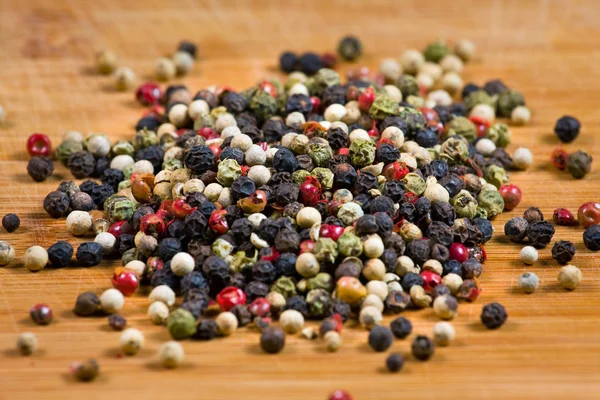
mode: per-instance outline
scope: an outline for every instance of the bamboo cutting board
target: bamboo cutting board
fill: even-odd
[[[342,35],[352,32],[362,38],[366,53],[361,62],[376,68],[381,57],[398,57],[404,49],[424,47],[430,40],[469,38],[477,44],[480,57],[465,68],[463,79],[481,84],[494,77],[523,92],[533,115],[531,125],[514,129],[510,151],[521,145],[532,149],[536,163],[526,172],[511,173],[511,180],[522,188],[525,197],[518,208],[493,221],[497,234],[486,247],[489,257],[482,280],[484,291],[475,304],[461,304],[456,321],[457,339],[452,347],[438,349],[431,362],[421,363],[408,356],[403,372],[392,376],[383,370],[385,355],[372,352],[366,345],[366,331],[349,327],[343,334],[344,346],[336,355],[325,352],[323,343],[289,337],[284,352],[274,357],[260,353],[257,334],[243,329],[230,338],[206,343],[183,341],[188,362],[179,370],[165,371],[157,365],[157,348],[170,337],[164,328],[152,326],[145,315],[148,303],[143,292],[128,299],[122,314],[146,335],[146,347],[135,357],[117,358],[119,333],[111,332],[104,318],[77,318],[70,312],[77,294],[88,289],[99,293],[110,286],[110,277],[117,262],[89,269],[44,270],[35,274],[26,271],[19,260],[0,270],[0,399],[47,398],[99,398],[324,399],[336,388],[347,389],[356,399],[439,398],[507,399],[512,398],[599,398],[600,385],[600,274],[597,257],[583,247],[580,227],[558,227],[555,238],[575,241],[578,253],[574,261],[583,271],[584,281],[575,292],[563,292],[556,283],[558,268],[548,248],[541,251],[539,263],[527,268],[517,259],[520,248],[502,236],[503,222],[535,204],[549,217],[557,206],[575,210],[585,201],[600,200],[600,168],[597,164],[585,179],[579,182],[549,165],[548,158],[557,141],[552,132],[555,120],[566,113],[579,117],[583,125],[582,134],[567,150],[585,149],[600,159],[598,96],[600,92],[600,6],[595,0],[452,2],[423,1],[271,1],[134,1],[2,0],[0,9],[0,103],[8,110],[8,123],[0,128],[0,214],[15,212],[21,216],[23,226],[13,235],[0,230],[0,239],[13,243],[19,259],[31,244],[47,247],[58,240],[79,241],[65,232],[64,220],[51,220],[42,209],[42,199],[64,179],[71,179],[67,170],[57,164],[55,175],[43,184],[34,184],[26,173],[25,139],[33,132],[46,132],[57,146],[64,131],[104,132],[114,139],[132,137],[134,124],[145,110],[135,102],[133,93],[114,93],[110,78],[96,76],[91,68],[94,51],[109,47],[119,54],[122,65],[132,67],[142,81],[151,79],[155,59],[172,52],[181,38],[198,42],[202,58],[191,75],[178,81],[195,90],[217,82],[241,89],[276,73],[277,54],[286,49],[332,51]],[[508,309],[508,323],[498,331],[486,331],[478,321],[482,305],[499,300]],[[75,383],[66,375],[70,363],[92,357],[101,363],[101,376],[91,384]],[[35,331],[42,351],[27,359],[16,354],[15,341],[19,332]],[[27,310],[38,301],[52,305],[56,321],[47,327],[33,326]],[[415,333],[430,334],[437,319],[430,309],[405,314],[413,323]],[[540,288],[534,295],[523,295],[515,287],[518,276],[528,269],[540,276]],[[410,340],[395,342],[391,350],[409,355]]]

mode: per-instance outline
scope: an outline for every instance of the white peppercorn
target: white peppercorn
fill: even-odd
[[[264,165],[267,157],[265,152],[259,145],[253,144],[245,153],[245,163],[249,166]]]
[[[442,346],[447,346],[451,344],[454,340],[456,335],[455,330],[452,324],[448,322],[444,321],[440,321],[435,324],[433,330],[433,336],[435,341],[437,345]]]
[[[535,263],[538,259],[538,251],[532,246],[526,246],[521,249],[520,253],[520,257],[522,262],[527,265],[531,265]]]
[[[303,315],[299,311],[290,309],[291,310],[286,310],[281,314],[279,318],[279,322],[282,328],[286,333],[291,334],[295,334],[301,331],[304,325],[305,321]]]
[[[228,336],[232,334],[238,327],[238,321],[236,317],[233,313],[229,312],[221,312],[215,320],[219,333],[224,336]]]
[[[379,68],[380,72],[388,82],[395,82],[402,74],[402,67],[399,62],[392,58],[388,58],[381,61]]]
[[[308,97],[309,93],[308,89],[305,84],[298,82],[300,83],[296,83],[289,89],[288,94],[290,96],[294,94],[300,94],[307,95]]]
[[[440,90],[436,90],[429,92],[427,99],[435,103],[435,105],[446,106],[448,106],[452,104],[453,100],[451,95],[446,91],[442,89],[438,89]]]
[[[205,184],[199,179],[194,178],[184,183],[183,191],[185,195],[187,195],[198,192],[203,193],[205,189]]]
[[[240,133],[235,136],[234,134],[229,147],[241,149],[245,153],[253,144],[252,139],[248,135],[244,134]],[[222,133],[222,137],[229,129],[234,128],[239,130],[239,128],[235,127],[230,127],[225,129]]]
[[[395,272],[398,276],[403,277],[406,273],[411,272],[420,273],[419,269],[415,265],[414,261],[409,257],[404,255],[399,257],[397,262]]]
[[[83,140],[83,135],[78,131],[72,130],[68,130],[70,131],[66,131],[63,135],[63,141],[70,140],[71,140],[75,142],[82,143],[84,139]]]
[[[361,304],[361,309],[367,307],[373,307],[377,308],[380,312],[384,312],[384,304],[380,297],[375,294],[368,294],[364,299],[362,303]]]
[[[231,194],[231,189],[226,187],[221,192],[218,199],[217,200],[218,203],[224,207],[226,207],[232,204],[233,202]]]
[[[483,138],[479,140],[478,140],[476,144],[476,150],[482,155],[486,157],[489,157],[496,150],[496,146],[494,142],[491,140],[487,138]]]
[[[273,291],[272,291],[267,294],[266,299],[270,305],[272,311],[276,311],[281,310],[285,307],[286,303],[286,298],[281,294],[277,292]]]
[[[531,165],[533,161],[533,155],[529,149],[522,147],[518,147],[513,154],[513,166],[518,169],[523,170],[527,169]]]
[[[127,155],[117,155],[112,159],[110,164],[110,168],[116,169],[122,171],[126,168],[134,164],[135,160],[131,156]]]
[[[418,308],[425,308],[430,306],[432,302],[432,297],[426,293],[424,288],[419,285],[413,285],[410,289],[410,293],[411,301],[414,306]]]
[[[175,293],[169,286],[165,285],[159,285],[152,290],[149,296],[149,300],[152,302],[159,301],[165,304],[170,307],[175,304],[176,297]]]
[[[418,72],[421,67],[425,62],[424,56],[420,51],[413,49],[409,49],[404,52],[401,58],[401,63],[404,73],[414,75]]]
[[[446,90],[448,93],[453,94],[457,93],[463,86],[463,81],[461,77],[458,73],[450,71],[444,74],[441,79],[441,85],[442,89]]]
[[[367,140],[370,141],[371,139],[369,135],[368,136],[368,132],[363,129],[355,129],[349,134],[349,138],[350,142],[353,142],[359,139]]]
[[[224,187],[219,184],[214,182],[207,185],[204,191],[204,196],[205,194],[209,201],[216,202],[218,199],[223,188]]]
[[[454,318],[457,314],[458,307],[458,303],[455,297],[448,295],[441,295],[436,298],[433,303],[433,308],[436,315],[441,318],[446,320],[450,320]]]
[[[423,264],[422,269],[422,270],[426,270],[434,272],[438,274],[438,275],[442,275],[443,271],[443,267],[441,263],[437,260],[433,259],[429,259]]]
[[[266,184],[271,178],[271,173],[269,169],[263,165],[253,165],[249,170],[247,175],[251,180],[255,182],[256,186],[262,186]]]
[[[364,255],[370,258],[374,259],[380,257],[385,249],[383,242],[380,236],[376,234],[371,234],[363,243],[363,251]]]
[[[225,114],[220,115],[215,122],[215,127],[219,133],[220,132],[221,132],[226,128],[230,126],[237,126],[237,123],[234,116],[233,115],[229,113],[225,113]]]
[[[194,65],[194,60],[190,53],[183,51],[177,51],[173,56],[173,62],[175,66],[178,75],[184,75],[190,72]]]
[[[320,212],[316,208],[312,207],[304,207],[297,213],[296,220],[297,224],[302,228],[309,228],[316,224],[320,224],[322,219]]]
[[[362,275],[369,281],[374,280],[381,280],[385,274],[386,270],[385,265],[382,260],[377,258],[373,258],[365,261],[364,267],[362,271]]]
[[[144,343],[144,337],[141,331],[135,328],[129,328],[122,332],[120,339],[120,348],[123,353],[131,356],[137,354],[139,350],[143,347]]]
[[[476,104],[470,112],[468,116],[482,119],[490,123],[490,124],[494,122],[496,116],[494,108],[487,104]]]
[[[125,268],[134,272],[140,277],[144,275],[147,269],[147,267],[145,263],[139,260],[133,260],[128,262],[125,266]]]
[[[176,134],[177,129],[172,123],[166,122],[160,125],[156,133],[160,137],[167,134]],[[188,112],[191,112],[191,108],[189,108],[188,107]],[[190,115],[190,118],[194,119],[195,118]],[[202,100],[197,100],[200,101]],[[166,158],[166,153],[165,156]],[[191,103],[190,106],[191,107]]]
[[[463,69],[463,61],[457,56],[453,54],[448,54],[441,59],[439,64],[444,72],[450,72],[461,73]]]
[[[124,297],[122,293],[116,289],[112,288],[103,292],[100,297],[100,301],[103,311],[108,314],[114,314],[119,312],[123,308],[124,304]]]
[[[333,122],[342,120],[342,118],[346,115],[347,111],[346,107],[343,106],[345,105],[337,104],[332,104],[326,108],[324,112],[324,117],[326,121],[328,121]]]
[[[443,71],[442,67],[439,64],[431,62],[426,62],[420,67],[419,71],[419,75],[427,75],[429,76],[434,80],[432,81],[436,81],[442,77]],[[418,76],[417,78],[417,84],[418,82]]]
[[[114,247],[116,242],[116,238],[111,233],[105,232],[101,232],[95,237],[94,241],[101,244],[104,250],[103,253],[106,255],[110,254],[114,251]]]
[[[306,122],[305,118],[303,114],[299,112],[292,112],[286,117],[285,122],[286,126],[293,127],[299,127]]]
[[[175,64],[171,59],[164,57],[157,59],[155,66],[155,73],[157,80],[162,81],[168,81],[172,79],[176,76],[176,68]]]
[[[9,264],[14,258],[15,256],[15,252],[13,247],[8,242],[4,241],[0,241],[0,266],[4,266]]]
[[[166,368],[176,368],[183,362],[184,358],[184,351],[182,346],[179,342],[175,341],[169,341],[164,343],[161,347],[159,351],[159,359],[162,366]]]
[[[116,55],[113,51],[105,49],[96,53],[95,60],[96,64],[96,68],[99,73],[106,75],[112,73],[115,69],[117,65],[118,60]]]
[[[383,302],[388,294],[388,286],[385,281],[377,280],[372,280],[366,283],[367,294],[373,294],[380,298]]]
[[[320,271],[320,266],[318,261],[313,253],[306,252],[301,254],[297,257],[295,266],[298,273],[305,278],[309,278],[314,276]]]
[[[191,119],[195,120],[201,115],[205,115],[210,113],[210,107],[206,101],[201,99],[199,99],[191,102],[188,107],[188,114]],[[159,136],[160,134],[160,127],[159,129]]]
[[[359,321],[362,326],[369,330],[378,325],[382,320],[382,313],[376,307],[372,306],[368,306],[363,308],[362,308],[359,314]]]
[[[40,270],[44,268],[48,262],[48,253],[43,247],[39,246],[31,246],[25,253],[23,259],[24,264],[26,268],[30,271],[35,272]]]
[[[135,162],[132,167],[132,173],[139,174],[148,173],[152,174],[154,173],[154,169],[153,165],[150,161],[146,160],[140,160],[136,162]]]
[[[17,348],[22,355],[27,356],[32,354],[36,352],[38,348],[38,343],[37,338],[34,333],[30,332],[23,332],[18,336],[17,341]]]
[[[195,261],[193,257],[189,254],[185,252],[179,252],[172,257],[171,264],[171,268],[174,274],[181,277],[193,271],[195,266]]]
[[[472,42],[468,40],[462,39],[457,42],[454,50],[455,54],[459,57],[464,61],[467,62],[473,58],[475,51],[475,46]]]
[[[517,106],[512,110],[511,115],[511,122],[515,125],[519,126],[528,124],[531,118],[531,113],[529,109],[525,106]]]
[[[424,73],[419,73],[416,77],[416,82],[420,88],[421,87],[422,87],[427,90],[431,89],[434,86],[435,80],[430,74]],[[413,96],[407,96],[409,97],[405,100],[408,101],[408,98],[415,97]]]
[[[105,157],[110,153],[111,149],[111,144],[107,136],[103,135],[95,134],[89,137],[86,142],[86,146],[88,151],[97,157]]]
[[[330,352],[336,352],[341,348],[342,342],[341,336],[337,331],[333,330],[328,332],[327,332],[324,337],[325,343],[326,341],[327,350]]]
[[[579,285],[582,280],[582,274],[579,268],[573,265],[566,265],[559,270],[558,279],[560,286],[568,290],[573,290]]]
[[[529,272],[525,272],[519,277],[518,284],[519,288],[525,293],[530,294],[534,292],[537,288],[539,284],[539,279],[535,273]]]
[[[165,323],[169,315],[169,309],[167,305],[161,301],[155,301],[149,306],[147,314],[149,318],[153,324],[157,325],[161,325]]]
[[[400,128],[394,126],[390,126],[383,130],[381,138],[388,139],[395,147],[400,148],[404,145],[404,134]]]
[[[115,88],[119,91],[123,91],[131,89],[134,85],[136,78],[134,72],[130,68],[126,67],[119,67],[114,74]]]
[[[76,211],[71,212],[67,217],[66,222],[66,227],[68,231],[72,234],[76,236],[82,236],[86,234],[91,231],[92,225],[92,219],[89,213],[85,211]]]
[[[442,278],[442,284],[446,286],[450,291],[451,295],[456,295],[458,292],[460,288],[463,283],[463,280],[461,276],[457,274],[453,273],[449,273]]]
[[[185,126],[189,120],[188,113],[188,106],[184,104],[176,104],[172,106],[168,113],[168,118],[170,122],[178,128]]]

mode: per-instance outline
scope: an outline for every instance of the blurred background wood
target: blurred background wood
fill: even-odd
[[[145,315],[147,300],[141,293],[128,300],[123,313],[131,325],[145,331],[146,347],[135,357],[116,358],[119,334],[110,331],[105,318],[76,319],[70,311],[77,294],[88,289],[99,292],[110,286],[109,277],[116,262],[89,269],[76,268],[28,273],[19,261],[0,269],[0,398],[127,398],[288,399],[325,399],[336,387],[348,390],[356,399],[439,398],[598,398],[600,370],[600,302],[598,258],[583,248],[580,227],[558,227],[555,238],[575,241],[578,252],[574,263],[582,269],[585,281],[575,292],[565,292],[556,285],[557,267],[550,255],[550,247],[541,251],[538,264],[526,268],[518,259],[519,246],[508,242],[502,235],[503,223],[531,205],[539,206],[549,218],[556,207],[567,207],[574,211],[585,201],[599,200],[600,176],[597,165],[584,181],[574,181],[567,173],[555,170],[548,162],[549,152],[558,144],[552,132],[555,120],[563,114],[573,114],[582,120],[582,134],[567,150],[587,149],[595,158],[600,154],[598,97],[600,93],[600,6],[596,0],[545,1],[340,1],[134,1],[2,0],[0,7],[0,102],[8,112],[8,123],[0,128],[0,214],[18,212],[23,226],[13,235],[0,230],[0,239],[13,243],[20,258],[27,247],[36,244],[48,247],[58,239],[79,242],[64,231],[64,220],[51,220],[42,209],[43,196],[71,175],[59,164],[53,177],[43,184],[34,184],[26,174],[25,138],[32,132],[46,132],[57,146],[64,131],[104,132],[114,139],[132,137],[134,124],[145,110],[135,102],[133,93],[114,93],[111,79],[93,73],[93,54],[106,47],[118,53],[121,65],[133,68],[140,80],[151,80],[155,58],[172,53],[182,38],[199,44],[201,58],[192,74],[176,81],[194,90],[216,83],[242,89],[277,72],[277,60],[281,50],[332,52],[343,34],[354,33],[364,42],[365,55],[359,62],[375,68],[382,57],[397,57],[408,48],[420,49],[438,37],[452,42],[462,38],[472,39],[478,47],[478,59],[465,67],[464,82],[498,78],[523,92],[533,115],[531,126],[514,129],[510,151],[521,145],[532,149],[536,162],[529,171],[511,174],[511,180],[524,190],[522,205],[494,221],[497,234],[487,248],[489,258],[482,280],[484,291],[477,303],[461,305],[455,324],[458,337],[453,347],[439,349],[429,363],[418,362],[409,356],[410,340],[396,341],[391,349],[408,355],[404,371],[394,376],[383,371],[385,354],[375,354],[366,346],[366,331],[347,328],[343,337],[345,344],[338,354],[326,354],[323,343],[289,337],[285,351],[276,357],[260,353],[257,334],[243,329],[230,338],[207,343],[183,342],[188,362],[177,371],[164,371],[158,367],[156,353],[161,343],[169,339],[166,329],[151,326]],[[502,301],[509,313],[508,323],[498,331],[486,331],[479,323],[480,308],[489,301]],[[101,376],[92,384],[74,383],[67,375],[69,363],[93,357],[101,363]],[[18,332],[35,331],[41,346],[40,354],[27,358],[19,357],[14,349]],[[46,328],[32,325],[27,310],[38,301],[52,305],[56,322]],[[540,289],[533,295],[523,295],[514,288],[519,275],[529,269],[540,276]],[[430,334],[436,319],[431,310],[405,313],[413,321],[415,333]],[[342,64],[340,71],[359,66]]]

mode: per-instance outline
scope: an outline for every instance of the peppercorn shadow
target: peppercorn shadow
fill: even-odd
[[[185,370],[192,370],[197,366],[193,363],[188,361],[184,361],[175,368],[165,368],[158,360],[154,360],[147,363],[145,363],[144,367],[149,370],[163,373],[167,373],[168,371]]]
[[[120,347],[109,347],[103,351],[103,355],[110,358],[138,358],[136,359],[143,358],[149,358],[154,356],[155,351],[146,347],[142,348],[134,355],[128,355],[124,354]],[[116,332],[115,331],[111,329],[112,332]]]
[[[20,359],[25,358],[24,357],[18,349],[14,348],[8,348],[10,349],[5,349],[2,354],[6,357],[9,358],[18,358]],[[42,348],[38,348],[34,353],[27,356],[26,357],[31,359],[33,360],[39,358],[41,358],[40,359],[45,357],[47,352],[46,350]]]

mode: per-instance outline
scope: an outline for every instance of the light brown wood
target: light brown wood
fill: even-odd
[[[596,0],[544,1],[372,1],[368,2],[272,1],[63,1],[3,0],[0,7],[0,102],[8,112],[8,124],[0,129],[0,214],[18,212],[23,226],[13,235],[0,230],[0,239],[13,243],[19,258],[33,243],[47,247],[59,239],[79,242],[65,232],[64,220],[51,220],[43,211],[42,198],[70,174],[59,165],[52,179],[35,185],[26,174],[25,138],[32,132],[46,132],[57,145],[64,131],[105,132],[113,139],[130,137],[143,108],[135,103],[133,93],[114,93],[110,78],[95,75],[91,69],[94,52],[109,47],[143,79],[150,79],[156,57],[171,53],[180,39],[186,38],[199,43],[202,58],[191,75],[178,81],[196,90],[216,82],[242,89],[276,72],[276,60],[282,49],[333,51],[340,36],[351,31],[362,38],[366,53],[361,62],[375,67],[381,57],[398,57],[405,48],[422,48],[430,40],[469,38],[478,45],[478,59],[466,67],[463,79],[480,83],[495,77],[522,91],[533,114],[531,126],[514,129],[511,150],[523,145],[533,150],[536,162],[527,172],[511,173],[511,180],[522,188],[524,196],[521,206],[493,221],[497,234],[487,248],[489,258],[482,280],[484,292],[475,304],[461,304],[459,316],[453,323],[459,336],[452,347],[438,349],[431,362],[419,362],[408,356],[404,371],[394,376],[383,371],[385,355],[371,352],[366,345],[366,331],[346,328],[343,347],[338,354],[326,354],[323,343],[289,337],[284,353],[270,357],[259,352],[257,334],[242,329],[232,337],[207,343],[183,341],[188,361],[176,371],[163,371],[156,362],[159,345],[170,338],[164,328],[151,326],[144,313],[148,303],[142,292],[128,299],[123,314],[147,335],[145,348],[135,357],[116,358],[119,334],[109,331],[105,318],[77,319],[71,311],[76,295],[84,290],[100,291],[109,287],[113,264],[92,268],[47,269],[35,274],[26,271],[19,260],[0,270],[0,398],[89,398],[324,399],[336,388],[346,388],[356,399],[439,398],[505,399],[510,398],[598,398],[600,387],[600,273],[597,257],[583,247],[580,227],[558,227],[555,238],[575,241],[578,253],[574,261],[583,271],[584,281],[574,293],[559,289],[556,280],[558,269],[547,248],[540,252],[540,262],[528,268],[517,259],[520,246],[508,242],[502,235],[504,221],[534,204],[548,216],[558,206],[576,210],[583,201],[599,200],[600,178],[597,164],[587,178],[578,182],[549,165],[548,155],[557,143],[552,131],[555,120],[565,113],[576,115],[583,123],[582,135],[567,150],[585,149],[595,156],[600,154],[598,99],[600,52],[600,6]],[[507,324],[498,331],[486,331],[479,322],[480,308],[489,301],[501,301],[510,313]],[[93,384],[74,383],[67,375],[69,363],[93,357],[101,363],[101,375]],[[14,351],[17,333],[30,330],[37,334],[42,350],[34,357],[23,358]],[[52,305],[56,321],[46,328],[32,325],[27,310],[38,301]],[[533,295],[520,294],[515,288],[517,276],[528,269],[541,278],[540,289]],[[436,319],[431,309],[406,313],[418,333],[430,334]],[[396,341],[391,349],[408,355],[411,340]]]

